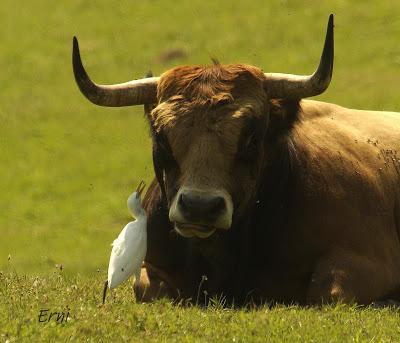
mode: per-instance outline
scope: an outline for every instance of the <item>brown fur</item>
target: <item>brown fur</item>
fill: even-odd
[[[170,296],[195,299],[200,289],[210,295],[223,294],[238,305],[251,299],[257,302],[273,301],[311,303],[342,300],[368,303],[396,293],[400,286],[400,204],[400,114],[350,110],[331,104],[306,100],[294,101],[270,99],[262,87],[263,74],[258,68],[242,65],[222,66],[218,64],[210,67],[178,67],[162,75],[158,90],[159,105],[148,115],[152,127],[156,178],[146,194],[145,204],[149,219],[148,233],[149,239],[146,261],[167,278]],[[197,186],[224,188],[231,194],[235,207],[232,227],[225,232],[217,232],[208,239],[186,239],[177,235],[168,219],[168,205],[180,186],[189,183]]]
[[[163,74],[158,85],[158,98],[161,102],[177,96],[180,96],[190,101],[191,106],[202,106],[206,105],[213,106],[221,102],[232,102],[237,97],[242,95],[243,90],[247,88],[251,89],[255,86],[262,88],[262,82],[265,78],[263,72],[258,68],[248,65],[239,64],[227,65],[222,65],[218,63],[208,67],[200,66],[181,66],[170,70]]]

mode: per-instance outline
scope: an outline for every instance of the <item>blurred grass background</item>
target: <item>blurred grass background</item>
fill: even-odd
[[[0,251],[0,270],[7,268],[9,254],[15,268],[21,274],[46,274],[54,269],[56,264],[62,264],[66,274],[90,275],[107,267],[111,242],[129,219],[125,201],[140,179],[151,180],[153,176],[148,130],[142,107],[116,108],[96,107],[83,98],[74,82],[71,66],[71,48],[73,34],[79,38],[83,60],[91,77],[99,83],[115,83],[141,77],[150,69],[157,75],[169,68],[181,64],[208,64],[212,56],[224,63],[244,62],[258,66],[269,72],[311,73],[317,65],[321,53],[328,15],[335,13],[335,61],[333,81],[327,92],[317,99],[357,108],[400,111],[399,88],[400,66],[400,3],[391,1],[347,1],[343,0],[317,1],[278,0],[272,1],[169,1],[165,0],[113,1],[98,0],[94,2],[73,0],[62,2],[45,0],[19,1],[3,0],[0,9]]]

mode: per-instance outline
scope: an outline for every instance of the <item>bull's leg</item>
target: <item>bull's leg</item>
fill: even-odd
[[[307,297],[307,302],[312,304],[336,302],[340,301],[346,303],[355,302],[361,304],[369,304],[374,301],[384,298],[399,285],[399,274],[392,272],[389,268],[379,261],[374,260],[368,257],[349,252],[340,251],[336,251],[321,258],[317,262],[310,281]]]
[[[147,264],[144,265],[141,270],[140,281],[136,282],[134,288],[135,297],[137,301],[142,302],[149,302],[159,298],[165,297],[174,299],[178,298],[179,294],[175,286],[173,285],[169,275],[163,271],[156,268]]]

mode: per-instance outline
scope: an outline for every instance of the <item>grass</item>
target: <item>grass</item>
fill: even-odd
[[[35,339],[35,341],[82,341],[84,337],[91,342],[130,341],[145,342],[149,341],[166,342],[309,342],[396,342],[400,336],[400,311],[388,308],[381,310],[369,308],[360,309],[355,306],[345,305],[327,306],[320,308],[302,308],[294,306],[283,306],[242,309],[222,308],[217,300],[204,309],[194,306],[175,306],[166,300],[162,300],[149,304],[136,304],[131,295],[131,287],[126,284],[108,297],[105,306],[100,305],[103,275],[94,275],[89,279],[76,276],[69,277],[58,271],[44,277],[17,276],[14,272],[0,274],[0,294],[4,300],[0,306],[0,324],[1,338],[6,341]],[[49,318],[49,312],[63,312],[70,319],[57,322],[55,317]]]
[[[76,340],[115,337],[128,337],[159,340],[192,340],[207,339],[263,341],[266,336],[279,340],[306,338],[325,341],[360,340],[391,340],[398,331],[398,313],[389,310],[377,311],[344,307],[316,309],[283,308],[242,311],[172,307],[167,301],[146,305],[134,305],[127,286],[117,293],[116,298],[104,307],[98,307],[99,282],[104,279],[110,250],[109,244],[129,219],[124,203],[141,178],[150,181],[153,176],[148,129],[140,107],[108,109],[93,106],[82,97],[74,82],[71,69],[72,35],[79,36],[84,62],[91,76],[100,83],[119,82],[143,76],[150,68],[156,75],[178,64],[208,64],[212,55],[224,63],[243,62],[260,66],[266,71],[310,73],[319,59],[328,13],[335,13],[336,58],[333,81],[328,91],[317,98],[351,107],[400,111],[398,79],[400,72],[400,35],[399,4],[392,1],[353,1],[335,0],[318,2],[290,0],[260,1],[190,1],[144,0],[139,2],[98,0],[94,3],[80,0],[57,3],[47,0],[19,1],[3,0],[0,9],[0,105],[0,268],[1,272],[0,325],[3,340],[31,337],[35,340],[46,340],[53,336],[63,340],[71,336]],[[71,321],[64,325],[40,324],[36,321],[40,307],[62,308],[71,306]],[[19,278],[9,268],[9,255]],[[64,270],[53,274],[60,263]]]

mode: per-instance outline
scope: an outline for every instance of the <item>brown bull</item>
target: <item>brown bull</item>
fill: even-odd
[[[256,67],[244,65],[181,66],[168,71],[160,76],[109,86],[97,85],[91,81],[82,66],[77,41],[74,41],[73,62],[76,80],[83,94],[94,103],[103,106],[123,106],[143,104],[154,107],[147,115],[152,132],[154,165],[156,177],[146,194],[145,203],[148,215],[148,251],[141,285],[147,288],[147,299],[159,293],[175,297],[204,299],[204,295],[222,294],[240,304],[246,300],[309,303],[337,300],[367,303],[389,297],[399,290],[400,282],[400,113],[351,110],[332,104],[301,99],[322,93],[329,86],[333,65],[333,19],[331,15],[320,65],[312,76],[264,73]]]

